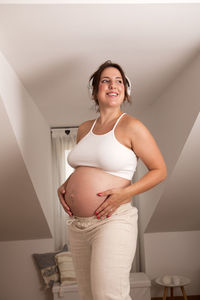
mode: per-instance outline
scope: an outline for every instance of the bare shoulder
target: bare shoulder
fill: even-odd
[[[91,128],[93,123],[96,120],[88,120],[86,121],[79,125],[81,126],[78,127],[77,138],[77,142],[78,142],[88,133]]]
[[[147,128],[141,121],[134,117],[130,115],[126,114],[126,115],[123,119],[122,126],[121,128],[123,133],[124,139],[124,144],[125,142],[129,143],[125,145],[129,146],[136,154],[138,146],[145,141],[147,142],[148,141],[153,138],[151,134]],[[139,157],[139,153],[137,153],[138,155]]]
[[[128,133],[136,135],[134,134],[140,134],[146,132],[144,131],[148,131],[147,127],[139,120],[136,118],[130,115],[126,114],[126,118],[125,116],[124,121],[123,127],[124,126]]]

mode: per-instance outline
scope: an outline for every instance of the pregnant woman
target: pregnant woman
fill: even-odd
[[[80,296],[82,300],[130,300],[130,290],[129,275],[136,248],[137,236],[137,209],[130,204],[132,196],[146,191],[164,180],[166,176],[166,167],[161,153],[154,139],[146,127],[137,119],[121,111],[121,106],[124,101],[130,101],[130,95],[131,83],[120,66],[107,60],[90,78],[92,97],[98,107],[99,115],[96,120],[89,120],[81,124],[78,129],[77,143],[68,156],[68,162],[75,170],[62,186],[58,190],[58,194],[61,204],[70,217],[68,225],[69,244],[76,273]],[[147,173],[135,183],[130,183],[140,157],[148,169]]]

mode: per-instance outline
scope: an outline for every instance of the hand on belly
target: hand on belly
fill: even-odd
[[[102,170],[96,168],[88,167],[80,167],[75,170],[68,182],[66,191],[65,196],[65,200],[68,205],[75,216],[81,216],[86,217],[94,215],[96,210],[107,197],[99,197],[97,194],[108,189],[116,187],[123,186],[129,184],[129,181],[125,179],[106,173]]]
[[[79,188],[74,191],[68,190],[67,191],[65,195],[65,200],[66,202],[69,206],[73,213],[73,215],[86,217],[94,215],[95,211],[105,199],[107,197],[99,197],[96,191],[96,193],[90,190],[90,188],[84,188],[84,190]]]

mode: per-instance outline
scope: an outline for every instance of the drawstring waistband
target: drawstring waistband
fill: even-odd
[[[78,228],[83,229],[93,224],[93,223],[97,221],[97,220],[96,216],[88,217],[83,217],[73,216],[68,220],[67,221],[67,225],[72,225],[70,224],[75,223]],[[101,220],[100,218],[99,222]]]
[[[92,225],[99,223],[103,223],[109,219],[107,218],[99,219],[98,220],[96,216],[85,217],[73,216],[71,217],[66,222],[68,226],[74,224],[77,228],[82,229],[84,229],[89,227]],[[111,217],[115,215],[117,215],[124,211],[128,211],[131,208],[136,210],[136,214],[137,212],[137,208],[132,206],[130,202],[129,203],[123,204],[117,208],[115,212],[111,215]]]

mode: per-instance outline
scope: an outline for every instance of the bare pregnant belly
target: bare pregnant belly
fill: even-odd
[[[71,176],[69,180],[66,188],[65,199],[66,202],[69,206],[74,216],[79,216],[86,217],[94,215],[95,211],[99,207],[106,197],[101,197],[97,196],[97,193],[105,191],[112,188],[117,188],[124,187],[130,185],[130,181],[126,179],[116,176],[110,174],[100,169],[91,167],[78,167]]]

